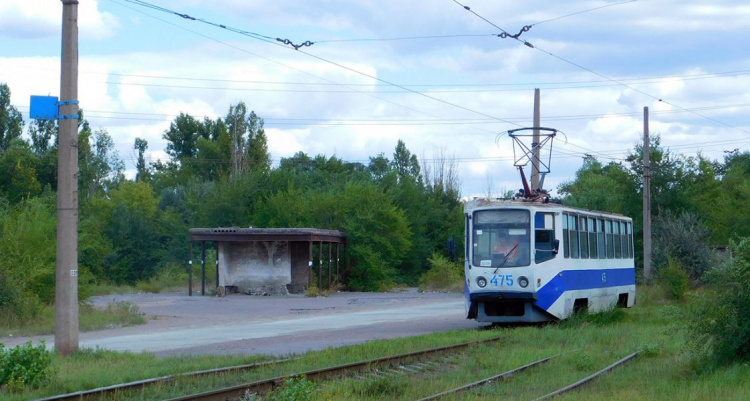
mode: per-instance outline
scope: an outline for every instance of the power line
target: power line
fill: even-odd
[[[548,90],[590,88],[616,86],[622,85],[607,79],[600,80],[545,81],[538,82],[498,83],[465,84],[453,83],[413,84],[401,84],[406,87],[419,88],[438,87],[442,88],[487,87],[515,87],[519,89],[502,90],[486,89],[482,91],[523,91],[533,88],[542,88]],[[345,85],[340,83],[320,82],[274,81],[227,79],[193,77],[186,77],[140,74],[131,74],[91,71],[79,70],[80,74],[93,74],[119,77],[193,81],[200,82],[243,83],[266,85],[324,86],[340,86]],[[663,76],[647,77],[615,78],[618,82],[628,82],[632,85],[640,85],[670,82],[676,79],[686,81],[732,77],[750,75],[750,70],[736,70],[721,72],[711,72],[696,74],[668,75]],[[378,83],[347,83],[346,86],[355,87],[387,87],[391,86]],[[147,86],[151,84],[142,83],[118,82],[102,81],[108,84],[137,85]],[[185,88],[227,89],[231,88],[184,86]],[[179,88],[183,86],[175,85],[170,87]],[[448,92],[463,92],[444,90]]]
[[[451,35],[438,35],[416,36],[403,37],[381,38],[362,38],[340,39],[317,40],[313,43],[324,43],[347,42],[365,42],[388,41],[422,40],[431,39],[465,38],[468,37],[498,37],[498,34],[453,34]]]
[[[422,114],[434,117],[438,116],[419,110],[385,99],[376,96],[366,92],[356,90],[344,84],[337,83],[333,81],[273,60],[248,51],[239,47],[223,42],[211,37],[168,22],[153,16],[149,15],[151,17],[192,33],[215,41],[225,45],[247,53],[268,61],[303,73],[321,80],[336,84],[373,98]],[[422,93],[371,75],[301,50],[298,48],[294,48],[299,52],[324,62],[388,85],[400,88],[408,92],[425,97],[444,104],[476,114],[501,121],[503,120],[485,113],[479,112],[463,106],[455,104],[439,98]],[[282,45],[258,35],[249,35],[244,31],[234,29],[230,29],[224,25],[205,21],[191,17],[190,20],[203,22],[216,27],[230,30],[236,33],[242,34],[262,41],[286,48],[286,46]],[[131,3],[140,4],[149,4],[139,0],[123,0]],[[168,9],[163,9],[167,12],[175,15],[182,16],[182,14]],[[509,124],[519,126],[521,126],[513,122],[503,121]],[[118,4],[116,0],[109,0]],[[475,126],[470,128],[477,129]]]
[[[617,3],[608,4],[601,6],[592,8],[576,12],[561,16],[542,21],[529,25],[534,26],[553,21],[565,18],[572,16],[581,14],[601,9],[631,3],[638,1],[639,0],[630,0]]]
[[[355,119],[289,118],[262,117],[266,125],[323,125],[328,126],[355,125],[459,125],[500,124],[504,122],[492,119],[448,119],[444,118],[422,119]],[[164,117],[174,119],[180,115],[176,114],[150,113],[87,109],[85,118],[155,121],[164,121]],[[582,114],[576,115],[555,115],[545,116],[545,121],[564,121],[619,118],[628,117],[640,117],[642,112],[624,112],[619,113]],[[737,103],[731,104],[698,107],[689,109],[689,111],[700,111],[717,110],[750,107],[750,103]],[[682,110],[674,109],[670,110],[653,110],[651,114],[671,114],[687,112]],[[527,117],[502,117],[506,120],[522,122],[528,119]],[[196,115],[189,114],[196,119],[216,118],[220,116]],[[29,110],[27,105],[12,105],[18,110]]]
[[[739,131],[745,133],[750,133],[750,131],[745,130],[701,114],[695,111],[687,111],[689,110],[664,100],[661,98],[635,88],[623,82],[600,73],[569,60],[556,55],[548,51],[521,40],[516,37],[514,38],[528,46],[551,56],[559,60],[598,76],[644,95],[653,99],[684,111],[692,113],[700,117]],[[504,32],[504,30],[485,18],[460,3],[456,0],[452,0],[456,3],[460,5],[491,25]],[[626,3],[617,3],[621,5]]]

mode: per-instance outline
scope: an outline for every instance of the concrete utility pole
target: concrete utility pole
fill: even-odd
[[[540,143],[540,130],[538,129],[540,126],[540,89],[536,88],[534,96],[534,116],[533,127],[534,125],[532,144],[532,162],[531,185],[531,191],[539,190],[540,182],[539,166],[540,160],[540,151],[539,147]]]
[[[649,127],[649,120],[648,107],[644,107],[644,128],[643,161],[643,239],[644,261],[644,280],[646,284],[650,283],[652,274],[651,260],[652,256],[651,229],[651,219],[650,170],[650,150]]]
[[[58,111],[59,127],[57,214],[58,219],[57,230],[55,315],[55,348],[60,355],[68,355],[79,349],[78,288],[78,147],[77,128],[79,107],[77,103],[78,75],[78,43],[77,10],[78,0],[61,0],[63,5],[60,106]]]

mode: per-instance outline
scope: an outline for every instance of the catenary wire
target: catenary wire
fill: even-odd
[[[531,24],[532,27],[538,25],[549,22],[558,20],[577,15],[597,10],[609,7],[617,6],[635,2],[639,0],[628,0],[623,2],[608,4],[597,7],[592,8],[576,12],[553,18],[545,20],[535,23]]]
[[[687,109],[670,102],[663,100],[663,99],[633,87],[623,82],[590,69],[579,64],[556,55],[549,51],[540,48],[527,42],[511,36],[513,38],[523,43],[529,47],[537,50],[543,53],[588,72],[632,90],[636,92],[660,102],[667,104],[678,109],[692,113],[700,117],[739,131],[745,133],[750,133],[750,131],[740,128],[712,118],[695,111],[689,111]],[[468,7],[463,5],[456,0],[453,1],[483,20],[505,33],[507,32],[495,24],[480,15]]]
[[[299,52],[315,59],[379,82],[391,86],[398,88],[416,95],[424,97],[443,104],[475,114],[505,122],[511,125],[518,126],[522,126],[516,123],[504,120],[500,118],[457,104],[406,87],[366,73],[339,63],[305,51],[295,45],[294,49]],[[206,20],[191,17],[187,19],[206,23],[213,26],[225,29],[241,34],[246,35],[246,31],[242,31],[237,29],[228,27],[225,25],[206,21]],[[276,45],[286,48],[289,48],[267,38],[254,34],[247,36]],[[181,13],[159,7],[159,10],[186,18]],[[141,5],[150,4],[139,0],[121,0],[131,3]],[[377,98],[382,101],[391,102],[385,99]],[[419,110],[420,114],[430,114]],[[362,91],[362,94],[370,95]],[[413,112],[418,110],[411,109]]]

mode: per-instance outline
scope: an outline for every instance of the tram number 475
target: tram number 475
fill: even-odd
[[[514,282],[513,275],[509,274],[505,275],[493,275],[493,276],[489,282],[494,286],[513,286]]]

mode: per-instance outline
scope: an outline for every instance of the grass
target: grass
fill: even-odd
[[[146,323],[146,317],[138,311],[137,307],[127,302],[117,302],[109,304],[105,309],[98,309],[87,303],[81,304],[79,310],[79,325],[80,331],[93,331],[117,327],[137,325]],[[54,306],[45,306],[37,317],[20,325],[0,325],[0,337],[54,334]]]
[[[466,330],[375,342],[309,353],[284,364],[267,367],[235,377],[231,375],[192,381],[179,380],[174,385],[118,396],[122,399],[164,399],[184,394],[185,390],[198,391],[269,377],[287,376],[307,370],[433,347],[499,337],[501,341],[492,345],[473,347],[412,376],[351,377],[319,384],[310,398],[316,400],[411,400],[491,376],[551,355],[560,355],[547,364],[504,381],[491,383],[446,399],[461,400],[534,399],[589,375],[636,351],[643,352],[635,360],[598,379],[589,386],[557,398],[561,400],[621,400],[644,399],[657,400],[750,399],[750,363],[718,368],[705,364],[690,353],[672,309],[685,307],[685,303],[668,301],[658,287],[639,287],[638,304],[632,309],[618,310],[600,315],[583,315],[559,324]],[[40,397],[180,372],[247,363],[261,359],[257,356],[214,356],[157,358],[149,354],[118,353],[106,351],[84,351],[67,358],[55,356],[53,363],[59,373],[48,386],[22,394],[0,394],[0,398],[17,400]]]

